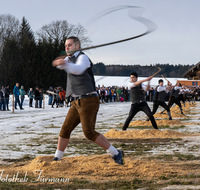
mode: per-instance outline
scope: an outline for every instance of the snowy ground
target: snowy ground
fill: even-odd
[[[12,111],[0,111],[0,160],[5,159],[20,158],[26,155],[31,155],[35,156],[44,155],[53,155],[56,149],[57,140],[60,129],[67,113],[70,107],[56,108],[51,108],[51,106],[47,104],[49,98],[46,98],[45,105],[45,109],[37,108],[32,108],[28,107],[28,99],[26,96],[24,104],[24,110],[15,110],[14,114]],[[125,120],[128,114],[130,107],[131,102],[110,102],[112,103],[101,104],[97,117],[96,130],[101,133],[105,133],[111,129],[115,128],[119,130],[121,129],[121,125]],[[189,148],[199,144],[200,140],[200,137],[194,137],[190,138],[186,137],[184,145],[178,146],[172,143],[167,147],[161,146],[151,152],[154,154],[161,154],[164,150],[166,154],[167,153],[172,153],[179,148],[179,152],[190,153]],[[200,133],[200,128],[197,124],[193,126],[187,126],[182,129],[176,129],[180,132],[193,133]],[[81,126],[80,124],[72,133],[72,137],[83,137]],[[144,120],[146,117],[143,112],[139,112],[133,120]],[[200,114],[191,117],[190,122],[200,122]],[[64,151],[73,155],[77,155],[75,149],[71,148],[68,148]],[[197,106],[193,108],[195,112],[199,111],[199,107],[200,103],[197,101]],[[194,154],[199,154],[200,150],[196,149]],[[152,104],[150,101],[149,105],[152,109]],[[11,106],[12,102],[10,102],[10,109],[12,108]]]

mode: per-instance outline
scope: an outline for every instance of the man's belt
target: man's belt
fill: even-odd
[[[83,95],[76,97],[73,98],[76,100],[84,98],[94,97],[98,97],[98,94],[96,93],[92,93],[94,94]]]

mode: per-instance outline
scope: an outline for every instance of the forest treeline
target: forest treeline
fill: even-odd
[[[46,90],[51,86],[66,86],[66,72],[57,69],[52,66],[52,61],[61,54],[59,53],[64,50],[64,45],[66,38],[73,35],[79,37],[82,47],[86,47],[91,45],[91,40],[86,36],[87,32],[81,24],[75,25],[71,24],[64,20],[57,20],[43,26],[37,31],[33,32],[30,25],[24,16],[21,21],[21,22],[15,17],[9,14],[0,15],[0,84],[5,85],[9,84],[11,89],[15,86],[16,82],[24,86],[25,90],[36,87],[37,86]],[[142,68],[140,65],[108,65],[100,62],[98,63],[94,63],[93,70],[95,75],[125,76],[129,76],[130,72],[134,70],[141,76],[150,76],[158,70],[155,66],[163,69],[160,73],[167,77],[182,77],[182,74],[194,65],[180,65],[160,64],[150,65]]]
[[[190,68],[194,66],[195,65],[185,65],[177,64],[179,65],[161,64],[157,63],[153,65],[152,64],[148,65],[137,65],[139,64],[133,65],[104,65],[106,64],[99,62],[101,63],[94,64],[93,69],[95,75],[117,76],[129,76],[131,72],[135,71],[136,72],[137,72],[139,76],[144,77],[150,76],[158,71],[158,68],[161,68],[161,70],[157,76],[161,76],[162,75],[166,77],[180,78],[184,76],[182,75],[190,69]]]

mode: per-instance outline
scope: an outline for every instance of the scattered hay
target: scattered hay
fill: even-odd
[[[178,105],[175,106],[170,108],[170,110],[172,118],[183,118],[187,117],[187,116],[180,113],[180,109]],[[186,103],[184,108],[183,104],[182,106],[183,112],[184,114],[189,113],[190,108],[192,107],[196,107],[196,103],[189,105],[189,103]],[[164,114],[158,113],[154,114],[154,117],[157,118],[168,118],[167,112],[165,110]]]
[[[162,162],[157,160],[153,160],[149,161],[148,159],[134,159],[130,157],[126,158],[125,156],[125,165],[119,165],[115,163],[112,159],[110,155],[96,155],[92,156],[88,156],[68,157],[63,158],[62,161],[52,162],[53,156],[41,156],[36,158],[32,161],[27,164],[28,165],[17,167],[13,167],[13,172],[20,171],[20,173],[24,173],[28,172],[29,176],[39,177],[34,174],[35,170],[42,170],[42,176],[49,177],[53,177],[55,178],[60,177],[72,179],[74,178],[96,180],[96,179],[101,180],[112,180],[125,179],[127,180],[133,178],[133,176],[150,178],[162,176],[168,176],[176,174],[184,174],[192,171],[187,171],[183,168],[181,163],[170,163]],[[195,172],[193,168],[192,172],[200,173],[199,169],[195,169],[198,171],[196,171]],[[9,172],[9,168],[7,168],[5,172]]]
[[[176,125],[183,125],[183,123],[179,120],[156,120],[156,122],[158,126],[165,125],[173,126]],[[138,121],[134,121],[130,123],[130,126],[152,126],[151,121],[146,121],[136,120]],[[185,123],[184,124],[185,126]]]
[[[135,130],[119,131],[115,129],[112,129],[103,135],[107,138],[121,138],[125,139],[138,138],[145,138],[143,139],[152,138],[177,138],[187,136],[189,135],[186,134],[171,130],[165,130],[163,131],[154,129],[148,130],[150,129],[139,130]]]
[[[175,112],[171,111],[171,115],[172,119],[175,118],[186,118],[187,116],[180,113]],[[154,118],[167,118],[168,120],[169,116],[168,117],[167,113],[164,112],[164,114],[158,113],[154,114]]]

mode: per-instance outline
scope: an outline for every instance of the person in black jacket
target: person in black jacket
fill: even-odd
[[[40,98],[39,101],[39,108],[42,108],[43,94],[42,89],[39,89]]]
[[[3,85],[0,90],[0,110],[1,110],[5,111],[5,90]],[[3,109],[1,109],[2,106]]]
[[[5,92],[5,104],[7,111],[11,111],[9,109],[9,100],[10,92],[9,85],[6,85]]]
[[[38,108],[38,102],[40,99],[39,87],[36,87],[35,92],[34,96],[35,94],[35,108]]]

